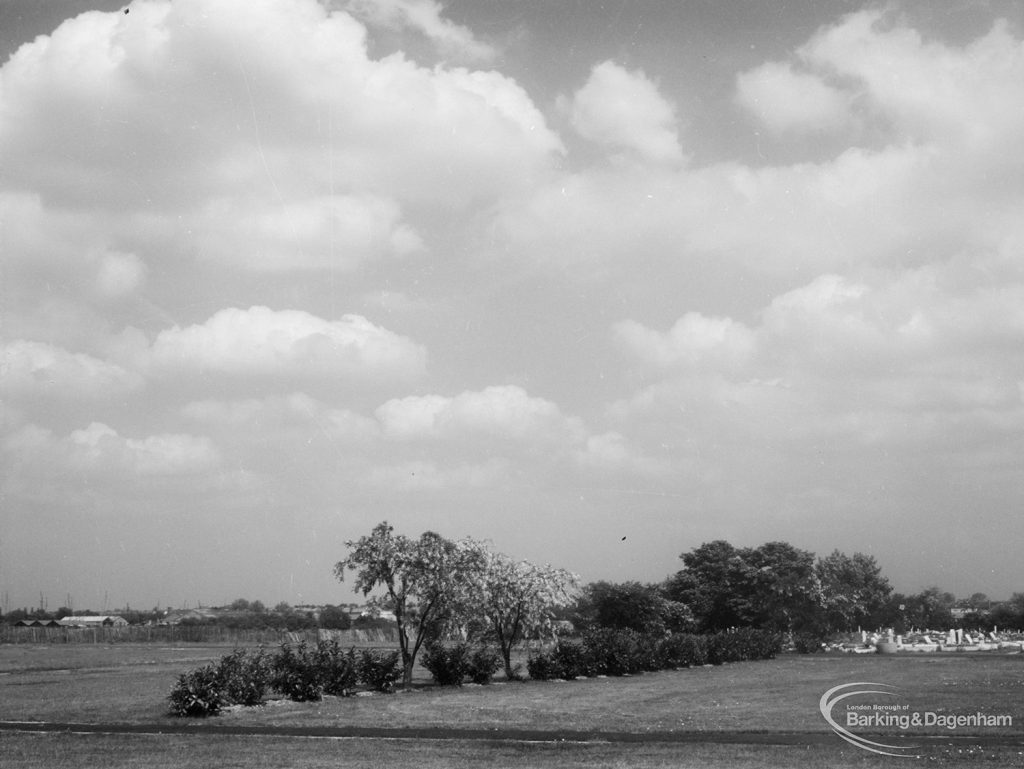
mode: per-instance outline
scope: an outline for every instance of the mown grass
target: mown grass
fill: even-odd
[[[527,769],[750,769],[757,767],[785,767],[793,769],[869,769],[892,766],[893,760],[839,744],[835,747],[818,745],[799,746],[691,744],[590,744],[358,739],[323,739],[198,736],[0,734],[0,744],[5,766],[21,769],[62,769],[66,767],[101,766],[111,769],[246,769],[366,767],[397,769],[454,769],[485,766]],[[938,750],[926,760],[927,766],[983,766],[989,769],[1007,769],[1024,764],[1024,753],[1018,749],[965,747]]]
[[[531,682],[456,689],[427,686],[427,675],[418,671],[415,693],[294,703],[277,699],[262,707],[235,710],[204,722],[207,726],[370,727],[561,730],[634,733],[755,732],[807,734],[808,744],[779,745],[634,743],[567,745],[491,741],[241,737],[205,733],[187,736],[29,734],[0,732],[0,751],[4,766],[72,767],[98,763],[111,766],[418,766],[646,766],[879,766],[884,760],[832,738],[817,705],[823,691],[842,683],[869,681],[893,685],[913,710],[947,713],[985,712],[1012,716],[1013,726],[1001,732],[1019,741],[1024,727],[1024,655],[899,656],[784,656],[774,660],[625,677],[562,682]],[[168,647],[121,644],[107,647],[0,647],[0,720],[181,725],[182,720],[168,717],[166,697],[178,674],[231,651],[224,647]],[[927,761],[956,766],[982,759],[986,766],[1024,766],[1021,747],[989,747],[938,740]],[[1001,730],[975,729],[975,734],[988,736]],[[915,731],[946,736],[941,728]],[[111,746],[118,746],[116,762],[109,761]],[[972,729],[959,729],[955,736],[970,735]]]

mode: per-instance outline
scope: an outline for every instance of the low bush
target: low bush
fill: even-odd
[[[271,684],[275,690],[294,701],[316,701],[322,698],[324,687],[323,680],[314,653],[311,653],[306,643],[302,642],[293,646],[286,644],[282,646],[272,660],[272,669]]]
[[[531,679],[544,681],[555,679],[561,677],[561,667],[555,662],[553,652],[546,652],[542,651],[528,656],[527,665],[527,672]]]
[[[171,714],[184,717],[204,717],[218,714],[226,703],[220,674],[214,664],[209,664],[180,675],[169,696],[170,710]]]
[[[319,642],[314,655],[314,664],[318,672],[324,694],[335,696],[349,696],[354,693],[358,680],[357,662],[354,648],[350,648],[347,652],[343,652],[336,638],[331,640]]]
[[[707,658],[707,644],[705,636],[690,634],[674,634],[661,640],[661,655],[665,667],[675,668],[700,666],[706,664]]]
[[[446,646],[440,641],[426,643],[421,660],[422,665],[428,670],[436,683],[443,686],[461,686],[470,669],[470,654],[468,646],[461,642]]]
[[[248,706],[254,706],[261,703],[272,676],[271,663],[263,649],[252,652],[237,649],[221,658],[216,669],[220,679],[223,694],[227,703]]]
[[[584,650],[596,673],[617,676],[639,672],[643,667],[643,658],[640,645],[640,634],[633,630],[614,628],[594,628],[585,633],[583,639]]]
[[[472,682],[478,684],[485,684],[490,683],[494,675],[501,666],[501,658],[497,651],[487,646],[478,646],[470,655],[467,674]]]
[[[364,648],[357,658],[357,666],[359,681],[373,690],[385,693],[393,692],[398,681],[402,679],[402,669],[397,651],[389,653]]]
[[[557,673],[556,677],[569,680],[579,677],[588,677],[603,672],[597,667],[589,650],[584,644],[563,640],[558,642],[553,653],[553,658]]]

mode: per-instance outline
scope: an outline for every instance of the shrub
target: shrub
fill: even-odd
[[[583,644],[586,653],[592,661],[594,669],[599,673],[615,676],[639,672],[642,668],[642,658],[639,642],[640,635],[633,630],[610,628],[594,628],[584,634]]]
[[[467,673],[472,682],[478,684],[485,684],[490,683],[495,673],[502,665],[501,658],[497,651],[487,646],[479,646],[470,655]]]
[[[323,682],[313,654],[312,655],[304,641],[295,646],[283,645],[272,660],[272,670],[271,683],[274,689],[294,701],[314,701],[322,699],[323,689]]]
[[[227,703],[254,706],[261,703],[272,675],[270,664],[262,648],[254,653],[237,649],[221,658],[216,669],[219,677],[224,698]]]
[[[226,703],[223,691],[221,675],[215,665],[209,664],[180,675],[169,696],[170,710],[171,714],[184,717],[203,717],[216,715]]]
[[[661,670],[669,667],[662,642],[665,637],[661,632],[657,634],[646,634],[639,637],[637,645],[638,662],[641,670],[652,672]]]
[[[561,667],[556,663],[552,652],[543,652],[543,651],[530,656],[527,661],[527,670],[531,679],[543,681],[559,678],[561,674]]]
[[[700,666],[706,664],[707,658],[707,647],[706,636],[687,634],[675,634],[665,638],[661,642],[661,656],[666,667],[683,667]]]
[[[431,674],[436,683],[443,686],[461,686],[463,680],[470,671],[470,653],[467,645],[462,642],[447,646],[440,642],[428,642],[421,660],[423,665]]]
[[[554,650],[553,658],[557,671],[557,677],[569,680],[581,676],[591,676],[601,672],[595,663],[591,654],[585,645],[568,641],[560,641]]]
[[[342,651],[340,645],[336,639],[328,641],[319,641],[314,657],[314,663],[324,694],[336,696],[350,696],[355,689],[358,679],[357,665],[354,647],[347,652]]]
[[[374,690],[386,693],[394,692],[395,685],[402,677],[403,672],[399,659],[399,652],[386,653],[368,649],[364,649],[358,657],[357,664],[359,681]]]

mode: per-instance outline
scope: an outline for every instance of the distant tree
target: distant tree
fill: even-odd
[[[693,622],[692,616],[685,604],[673,600],[662,593],[661,586],[642,584],[638,582],[614,583],[600,581],[586,585],[577,603],[577,612],[573,620],[581,627],[601,627],[633,630],[645,634],[662,634],[669,631],[679,631],[689,629]]]
[[[255,600],[250,603],[249,608],[250,611],[256,614],[264,614],[267,610],[265,605],[259,600]]]
[[[356,571],[355,588],[365,596],[378,589],[384,592],[370,603],[395,612],[405,688],[411,688],[413,668],[418,653],[425,640],[459,624],[467,617],[477,581],[467,575],[481,568],[478,549],[452,542],[433,532],[426,532],[417,540],[393,533],[393,528],[385,521],[376,526],[370,535],[345,543],[351,553],[335,565],[334,574],[340,580],[344,580],[346,571]]]
[[[242,598],[238,598],[231,603],[229,607],[232,611],[250,611],[250,602],[246,599]]]
[[[320,612],[319,623],[321,628],[345,630],[351,628],[351,620],[347,611],[339,606],[325,606]]]
[[[814,554],[809,551],[801,550],[785,542],[768,542],[756,548],[744,551],[743,556],[751,572],[749,607],[751,623],[758,627],[790,632],[797,631],[819,632],[823,601],[820,581],[815,571]]]
[[[284,615],[291,614],[293,611],[293,609],[289,603],[282,601],[273,607],[273,612]]]
[[[702,630],[711,632],[738,626],[751,624],[751,597],[753,577],[742,552],[725,540],[716,540],[702,545],[680,556],[685,567],[666,581],[664,592],[671,599],[689,607]]]
[[[966,601],[967,607],[979,611],[987,611],[990,607],[991,602],[988,596],[982,592],[976,592]]]
[[[825,624],[829,630],[850,630],[859,626],[873,627],[878,625],[892,591],[891,586],[872,556],[854,553],[851,557],[835,549],[830,555],[817,561],[815,569],[823,594],[823,608]]]
[[[992,608],[989,617],[991,623],[1001,628],[1024,630],[1024,592],[1014,592],[1010,599],[999,603]]]

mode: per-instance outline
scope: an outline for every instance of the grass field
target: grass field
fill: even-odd
[[[189,722],[167,716],[165,698],[178,674],[230,651],[224,647],[134,645],[105,646],[0,646],[0,720],[141,725],[149,734],[85,734],[0,731],[0,753],[5,767],[141,766],[411,766],[624,767],[885,766],[909,760],[880,757],[849,745],[833,734],[817,709],[822,692],[838,684],[863,681],[890,684],[911,710],[951,714],[991,713],[1011,716],[1013,725],[1000,728],[916,729],[912,734],[925,742],[926,763],[954,766],[977,762],[994,767],[1024,766],[1024,655],[784,656],[774,660],[625,677],[563,682],[529,682],[445,690],[431,686],[420,672],[415,693],[325,700],[316,704],[273,700],[263,707],[233,710],[183,734],[154,734],[161,729],[178,729]],[[357,738],[333,736],[240,735],[229,732],[250,727],[290,729],[294,732],[384,727],[423,731],[415,738]],[[553,736],[592,735],[587,742],[537,741],[538,732]],[[874,730],[883,737],[900,737],[898,729]],[[503,739],[480,739],[481,732],[492,732]],[[472,732],[477,739],[449,739]],[[517,739],[516,731],[528,732],[529,740]]]

